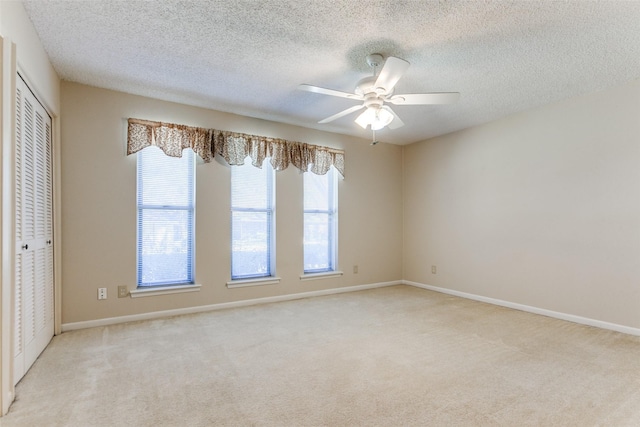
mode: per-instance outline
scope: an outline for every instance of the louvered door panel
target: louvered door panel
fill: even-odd
[[[35,238],[35,176],[34,151],[35,147],[34,138],[35,125],[33,105],[30,99],[25,97],[23,102],[24,106],[24,121],[22,151],[22,187],[21,191],[22,195],[22,231],[23,235],[22,241],[26,244]]]
[[[54,305],[53,236],[52,165],[51,119],[21,78],[17,78],[16,154],[15,177],[16,187],[15,212],[16,224],[15,294],[14,384],[20,380],[46,346],[53,335]]]
[[[14,324],[14,375],[19,372],[25,373],[24,364],[24,360],[23,311],[22,309],[23,303],[22,291],[23,287],[22,280],[23,272],[22,261],[23,255],[19,251],[16,255],[15,270],[14,309],[14,315],[15,319]],[[14,382],[19,381],[16,378]]]
[[[46,250],[45,257],[46,261],[45,274],[46,281],[45,302],[45,319],[48,325],[53,327],[54,321],[54,262],[53,239],[53,184],[52,131],[50,122],[45,122],[46,129],[45,134],[46,141],[45,174],[45,226]]]
[[[41,112],[35,111],[35,129],[36,127],[34,146],[34,159],[35,163],[34,168],[35,191],[34,216],[34,233],[36,239],[45,239],[45,227],[46,223],[45,219],[46,199],[46,152],[45,129],[44,118]]]
[[[23,345],[25,348],[29,346],[35,338],[35,268],[34,251],[28,251],[28,250],[23,253],[22,267],[23,307],[22,315],[23,325]]]
[[[23,184],[22,183],[22,156],[23,149],[21,141],[23,140],[23,117],[24,113],[23,108],[22,91],[20,87],[17,88],[16,105],[16,140],[17,142],[15,146],[15,225],[16,241],[19,242],[23,240],[22,223],[23,223],[22,212],[22,200],[23,196],[22,191]]]
[[[34,334],[41,331],[46,325],[46,296],[47,292],[46,279],[46,248],[42,247],[34,251],[34,321],[35,323]]]
[[[14,378],[25,372],[24,365],[24,331],[23,320],[23,285],[22,281],[23,273],[23,255],[21,246],[24,238],[23,231],[23,182],[22,177],[23,149],[24,141],[23,130],[25,117],[22,86],[18,85],[16,92],[16,134],[15,157],[15,229],[16,237],[15,260],[14,283]],[[15,384],[19,379],[14,379]]]

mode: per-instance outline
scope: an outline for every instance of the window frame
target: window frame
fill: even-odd
[[[261,168],[257,168],[251,164],[251,158],[247,156],[243,165],[233,165],[231,173],[230,212],[231,216],[230,221],[231,252],[230,273],[231,281],[226,284],[231,287],[237,287],[279,283],[279,279],[276,275],[276,172],[270,162],[270,157],[264,160]],[[234,245],[233,216],[235,212],[247,212],[266,213],[268,220],[267,225],[269,229],[268,235],[270,240],[267,242],[268,254],[267,266],[268,270],[266,274],[258,273],[254,273],[238,275],[234,275]],[[262,171],[268,167],[266,184],[267,198],[267,207],[263,208],[234,208],[233,197],[234,169],[239,167],[256,168]]]
[[[307,209],[304,205],[305,186],[303,181],[303,276],[307,277],[329,275],[336,273],[340,273],[338,263],[338,182],[336,169],[332,166],[327,173],[329,182],[327,186],[328,192],[327,196],[328,200],[328,209]],[[328,267],[320,269],[307,269],[305,257],[306,243],[304,242],[305,218],[307,213],[312,214],[326,214],[328,217],[329,230],[328,231]],[[310,174],[313,172],[304,172]]]
[[[136,177],[136,283],[138,291],[147,291],[157,289],[163,289],[171,287],[191,287],[195,285],[195,266],[196,262],[195,258],[196,240],[195,230],[196,220],[196,172],[195,168],[196,164],[195,153],[190,149],[183,150],[181,159],[188,156],[188,166],[191,170],[189,175],[190,197],[190,204],[186,205],[144,204],[142,202],[144,187],[141,183],[142,166],[144,153],[151,149],[151,147],[147,147],[137,153]],[[190,263],[187,270],[187,281],[170,280],[154,282],[149,282],[146,284],[142,280],[142,240],[143,214],[145,210],[155,210],[178,211],[182,210],[190,212],[187,223],[190,231],[188,235],[190,239],[188,243],[188,247]],[[156,150],[160,150],[158,147],[152,147]],[[174,157],[166,156],[170,158]]]

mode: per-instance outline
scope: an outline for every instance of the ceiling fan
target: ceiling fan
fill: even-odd
[[[358,82],[354,94],[307,84],[301,84],[298,89],[321,94],[362,101],[364,103],[352,107],[319,121],[320,124],[327,123],[362,109],[366,109],[354,121],[364,129],[368,126],[374,131],[379,130],[387,126],[391,129],[397,129],[405,124],[385,102],[397,105],[426,105],[455,103],[459,98],[460,94],[456,92],[447,92],[412,94],[393,94],[394,87],[409,66],[409,62],[399,58],[390,56],[384,61],[384,65],[379,74],[376,76],[376,68],[385,60],[381,54],[371,54],[366,57],[366,61],[373,69],[373,76],[365,77]]]

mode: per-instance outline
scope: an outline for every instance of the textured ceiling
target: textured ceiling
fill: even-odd
[[[379,140],[397,144],[406,144],[498,119],[510,114],[588,92],[592,92],[640,78],[640,1],[459,1],[341,0],[85,1],[23,1],[27,11],[59,76],[69,81],[332,132],[370,138],[371,134],[354,123],[356,113],[322,126],[316,122],[356,104],[356,101],[295,90],[302,82],[352,93],[358,80],[372,73],[364,58],[371,52],[400,57],[412,64],[396,87],[395,93],[412,93],[454,91],[462,93],[458,104],[431,106],[392,106],[406,126],[376,133]]]

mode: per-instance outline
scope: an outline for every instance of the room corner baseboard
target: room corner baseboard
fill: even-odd
[[[179,315],[190,314],[232,308],[293,300],[341,293],[354,292],[371,289],[403,284],[402,280],[383,282],[345,287],[276,296],[208,305],[152,312],[108,318],[62,324],[62,332],[66,332],[81,329],[111,325],[136,321],[149,320]]]
[[[442,293],[478,301],[545,316],[576,323],[591,326],[623,333],[636,336],[640,336],[640,329],[593,319],[545,309],[482,296],[463,292],[405,280],[402,280],[403,284]]]

